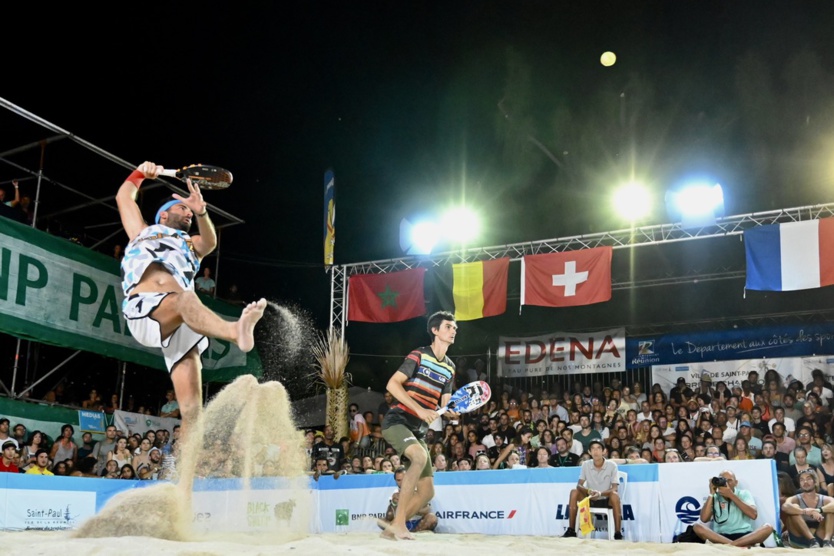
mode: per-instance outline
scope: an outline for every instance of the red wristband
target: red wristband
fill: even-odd
[[[132,182],[136,187],[138,189],[145,178],[144,174],[138,170],[134,170],[126,180]]]

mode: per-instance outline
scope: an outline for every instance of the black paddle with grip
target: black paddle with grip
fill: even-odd
[[[233,180],[232,173],[227,169],[216,166],[197,164],[178,169],[166,169],[161,172],[161,175],[172,177],[185,181],[189,179],[195,184],[199,185],[202,189],[224,189],[230,186]]]

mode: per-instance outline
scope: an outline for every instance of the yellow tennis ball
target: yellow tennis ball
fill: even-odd
[[[600,61],[603,66],[609,67],[615,64],[616,60],[616,55],[610,51],[606,51],[600,56]]]

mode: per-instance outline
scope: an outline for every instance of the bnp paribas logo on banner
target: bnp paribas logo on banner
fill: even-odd
[[[349,526],[350,520],[349,509],[336,509],[335,514],[335,524],[338,531]]]

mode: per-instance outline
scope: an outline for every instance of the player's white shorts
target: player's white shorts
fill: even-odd
[[[192,348],[197,347],[199,355],[209,347],[209,339],[205,336],[198,333],[185,324],[180,325],[167,339],[162,340],[160,323],[153,318],[152,313],[169,293],[144,292],[130,295],[124,304],[123,312],[132,336],[141,344],[148,347],[161,347],[169,373],[173,366],[181,360]]]

